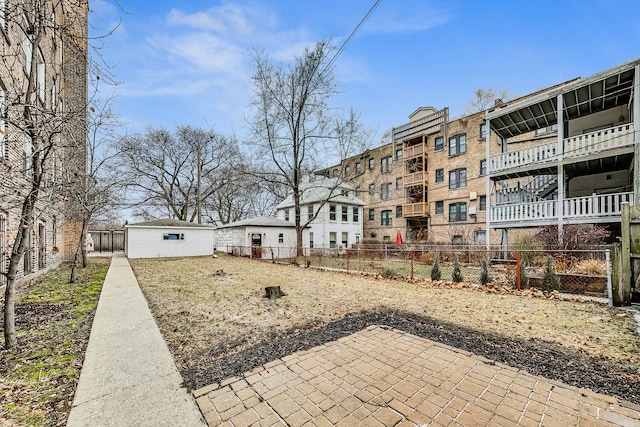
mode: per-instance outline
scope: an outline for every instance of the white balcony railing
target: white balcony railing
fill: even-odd
[[[524,224],[528,222],[540,222],[556,220],[559,214],[568,220],[575,219],[617,217],[621,216],[621,202],[628,202],[633,205],[634,201],[634,196],[632,192],[595,195],[564,199],[560,213],[558,209],[558,201],[554,200],[494,206],[490,206],[490,221],[494,223],[517,222]]]
[[[536,165],[555,160],[561,155],[565,158],[576,158],[609,150],[628,146],[634,144],[634,127],[632,123],[626,124],[563,139],[563,153],[557,153],[557,143],[553,142],[511,152],[502,153],[489,157],[489,174],[530,165]]]

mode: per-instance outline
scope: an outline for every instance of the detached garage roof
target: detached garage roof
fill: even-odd
[[[217,228],[222,228],[243,227],[250,226],[273,227],[295,227],[294,223],[280,219],[271,217],[266,217],[258,217],[246,219],[223,225],[222,225]]]
[[[139,227],[179,227],[183,228],[187,227],[192,228],[213,228],[212,226],[208,225],[199,224],[191,222],[173,219],[157,219],[159,220],[154,220],[137,223],[133,224],[128,224],[124,227],[130,226]]]

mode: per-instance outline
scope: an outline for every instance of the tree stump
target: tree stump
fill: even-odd
[[[286,294],[281,290],[280,286],[271,286],[265,288],[266,297],[272,299],[280,298],[281,297],[286,296]]]

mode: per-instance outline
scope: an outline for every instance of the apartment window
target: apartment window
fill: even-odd
[[[381,173],[389,173],[391,170],[392,157],[388,156],[381,159]]]
[[[402,177],[398,177],[400,178],[396,178],[396,189],[398,190],[402,189],[403,181]]]
[[[478,210],[481,211],[485,211],[486,209],[486,195],[483,195],[479,196],[479,205]]]
[[[355,165],[355,171],[356,173],[360,173],[362,170],[361,162],[357,162]]]
[[[26,175],[30,171],[32,166],[33,150],[33,143],[30,137],[25,133],[23,135],[23,170]]]
[[[449,188],[452,189],[462,188],[466,187],[466,168],[463,168],[450,171],[449,180]]]
[[[486,138],[487,130],[487,126],[486,122],[482,121],[484,122],[480,124],[479,129],[479,137],[480,139],[484,139]]]
[[[22,44],[23,63],[25,72],[28,75],[30,75],[31,69],[33,46],[32,41],[26,33],[22,33],[24,38]]]
[[[355,195],[356,197],[360,197],[362,193],[361,187],[360,186],[356,186],[354,192],[355,190]]]
[[[346,248],[348,245],[348,232],[342,232],[342,246]]]
[[[486,231],[484,230],[477,230],[476,232],[475,230],[474,240],[477,242],[482,243],[486,241]]]
[[[371,221],[375,220],[375,209],[371,208],[372,209],[369,209],[368,219]]]
[[[449,138],[449,156],[455,156],[460,155],[466,153],[466,134],[459,134]]]
[[[290,221],[290,209],[286,209],[285,212],[285,221]]]
[[[343,206],[342,209],[342,214],[341,219],[342,217],[342,222],[348,222],[348,208],[347,206]]]
[[[373,170],[375,167],[375,159],[373,158],[369,158],[368,165],[369,170]]]
[[[40,50],[38,50],[37,55],[37,62],[36,66],[37,78],[37,84],[38,96],[40,101],[44,103],[46,90],[45,83],[45,64],[43,56]]]
[[[312,205],[308,205],[307,210],[307,215],[309,220],[311,220],[313,218],[314,214],[314,206]]]
[[[402,148],[398,148],[397,150],[396,148],[395,154],[396,160],[402,160],[403,156],[403,150]]]
[[[435,181],[438,182],[443,182],[444,180],[444,169],[437,169],[435,172]]]
[[[309,234],[309,247],[312,248],[314,247],[314,234],[315,233],[311,232]]]
[[[402,205],[398,205],[397,207],[396,205],[396,218],[402,218],[403,214],[403,209]]]
[[[443,137],[436,137],[434,140],[434,150],[437,151],[443,150],[444,146],[444,142]]]
[[[461,222],[466,221],[466,214],[467,210],[466,207],[466,203],[454,203],[449,205],[449,222]]]
[[[329,218],[331,221],[335,221],[336,219],[336,205],[334,204],[330,204],[329,209]]]
[[[338,177],[338,169],[333,169],[332,174],[333,177]]]
[[[279,233],[278,238],[279,243],[283,243],[284,241],[284,235],[283,233]]]
[[[391,183],[385,183],[381,185],[381,199],[383,200],[387,200],[390,198],[391,192]]]
[[[335,248],[336,246],[337,237],[337,233],[335,232],[330,232],[329,235],[329,244],[330,248]]]
[[[359,221],[359,208],[357,207],[353,207],[352,209],[353,223],[358,223]]]
[[[535,136],[538,136],[543,135],[557,131],[558,127],[557,122],[556,124],[538,129],[535,132]]]
[[[374,183],[370,183],[368,189],[369,196],[370,195],[374,195],[375,193],[375,185]]]
[[[444,202],[442,201],[436,201],[435,204],[435,214],[443,214],[444,212]]]
[[[390,210],[385,210],[381,212],[381,225],[384,226],[391,226],[392,224],[392,211]]]
[[[345,166],[345,177],[349,177],[350,175],[350,169],[351,169],[350,165],[346,165],[348,166]]]
[[[5,113],[6,109],[5,98],[5,92],[0,88],[0,159],[8,159],[8,152],[6,142],[6,136]]]
[[[487,173],[487,164],[486,159],[482,159],[480,162],[480,175],[486,175]]]

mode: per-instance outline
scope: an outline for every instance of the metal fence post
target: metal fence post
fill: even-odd
[[[516,276],[517,290],[520,291],[521,289],[521,279],[520,275],[521,271],[521,264],[520,251],[516,251]]]
[[[410,249],[409,257],[410,259],[411,271],[411,275],[410,277],[412,281],[414,278],[414,256],[413,249]]]

